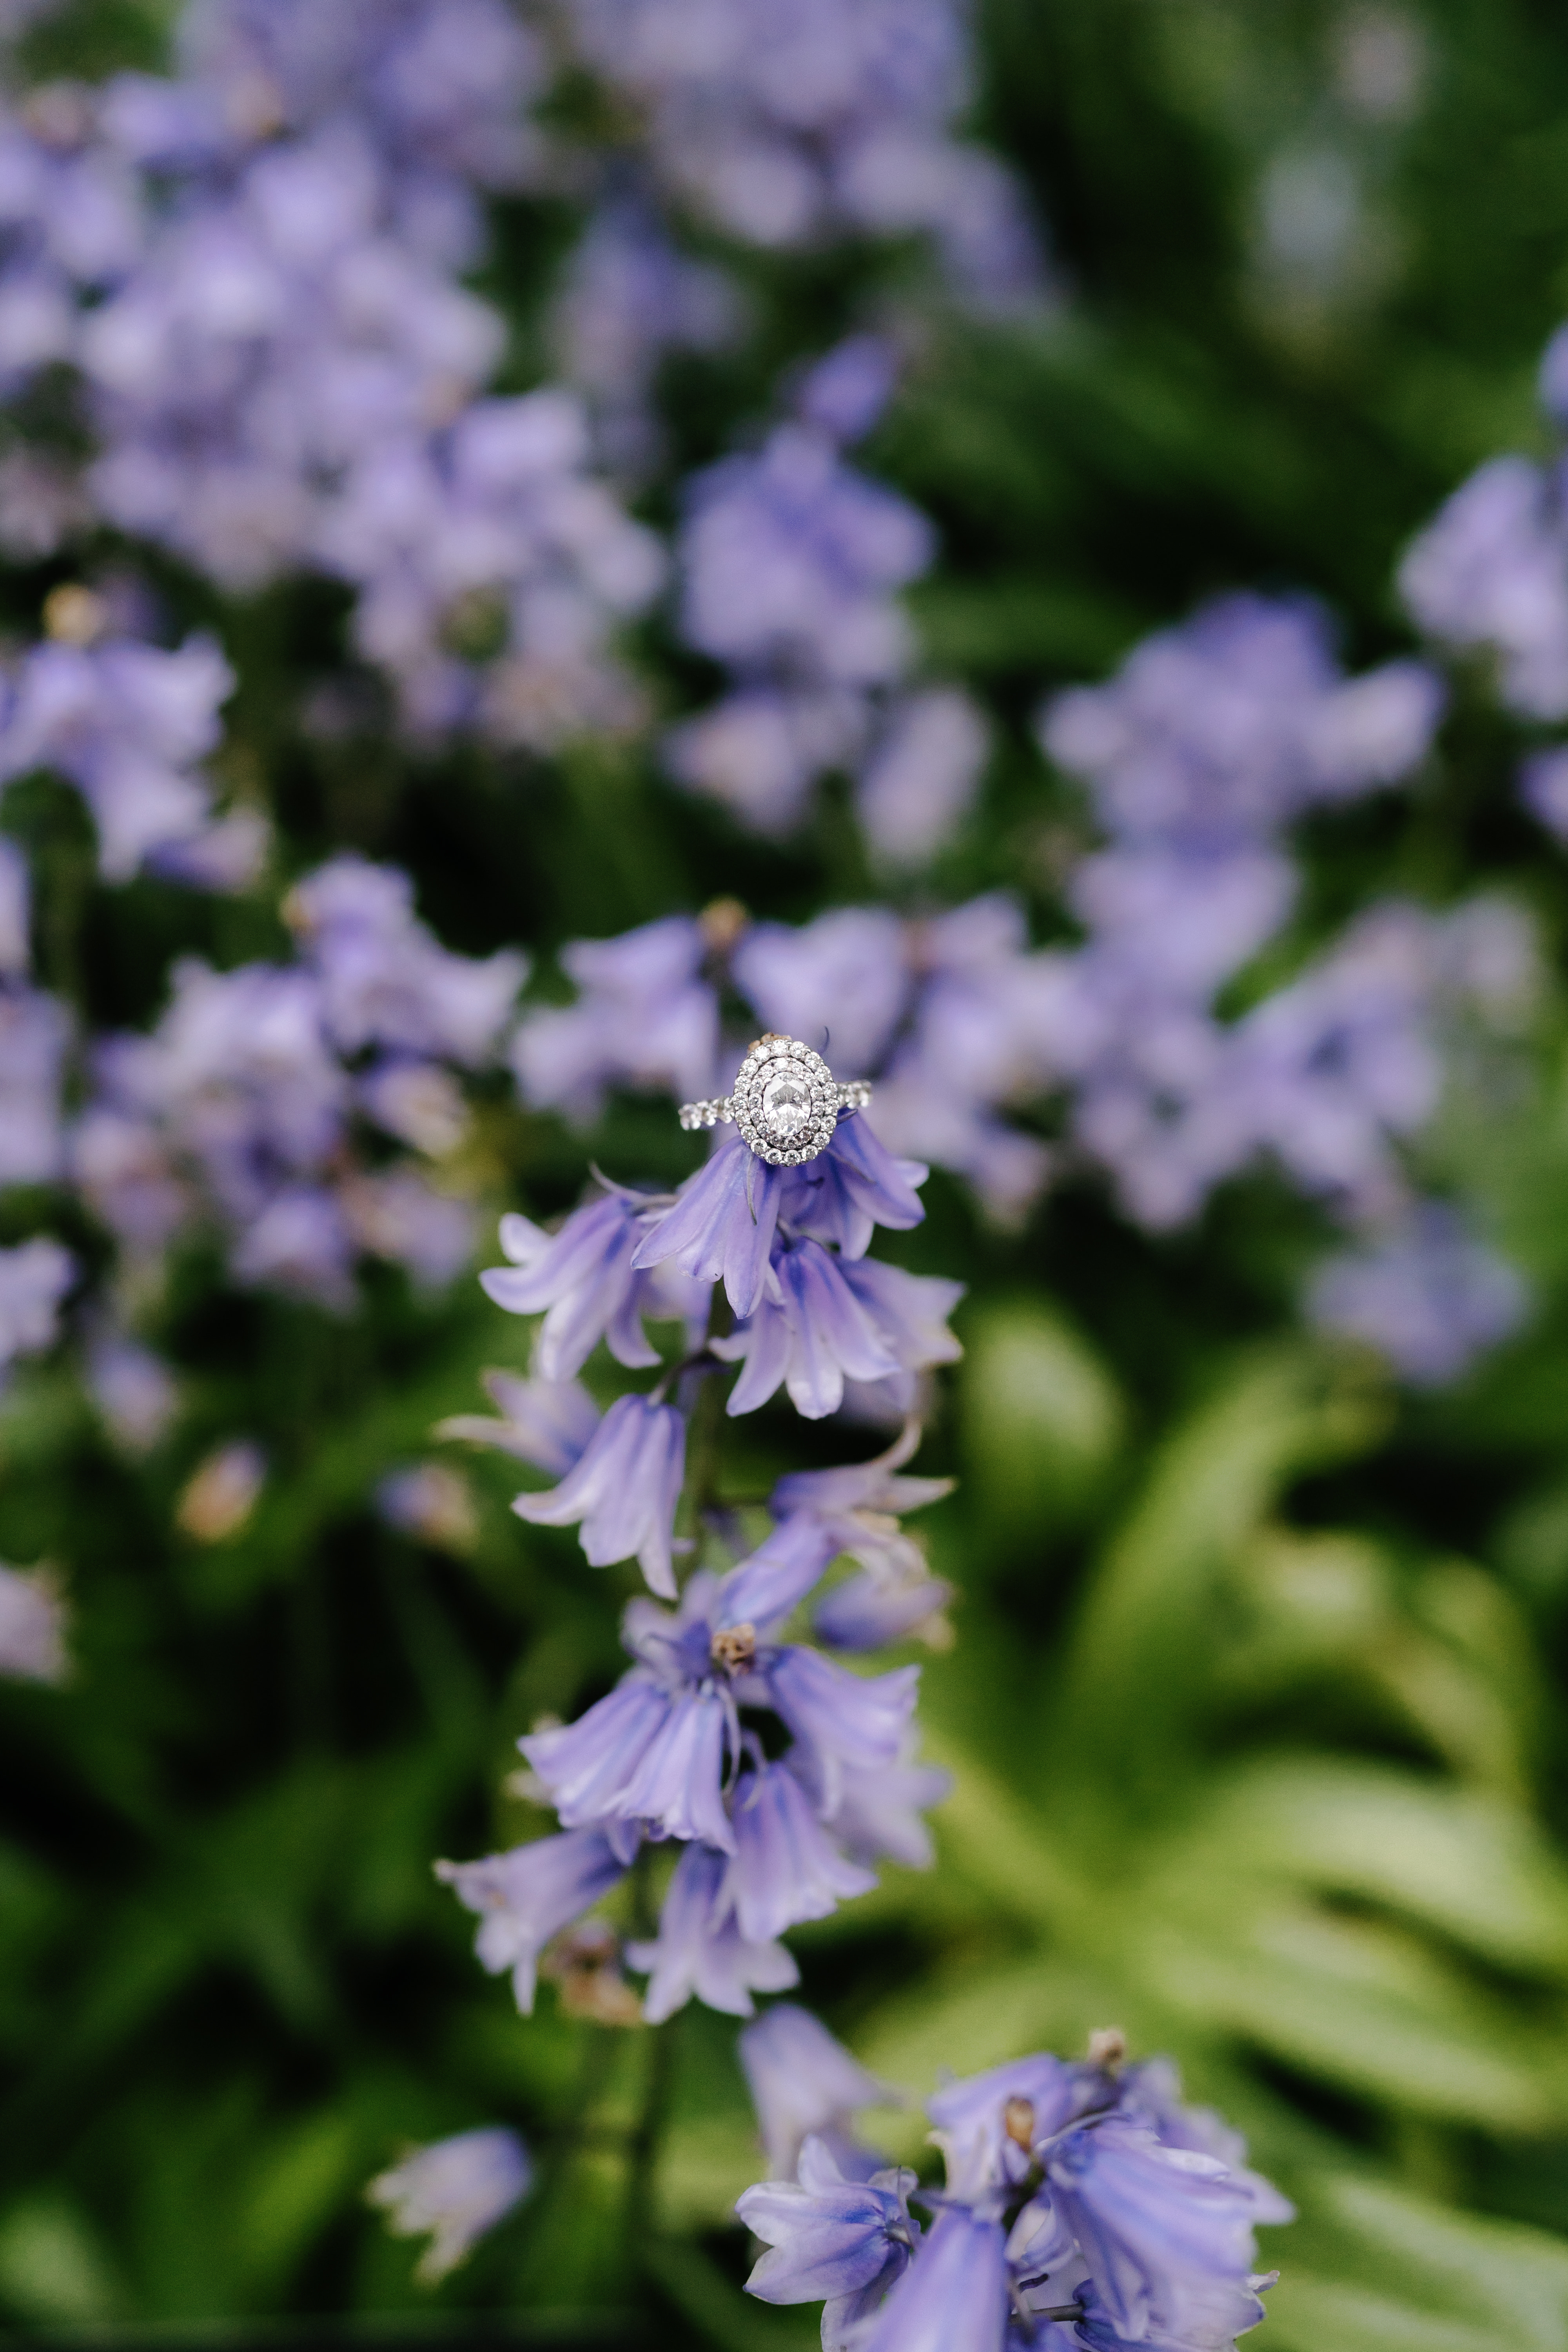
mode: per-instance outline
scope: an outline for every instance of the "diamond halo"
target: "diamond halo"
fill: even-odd
[[[824,1059],[798,1040],[770,1033],[752,1045],[737,1076],[731,1097],[736,1124],[753,1153],[772,1164],[796,1165],[816,1158],[832,1137],[838,1112],[838,1089]]]
[[[772,1164],[794,1166],[816,1159],[831,1139],[839,1115],[866,1108],[872,1090],[866,1080],[836,1081],[824,1058],[801,1042],[779,1033],[768,1033],[751,1045],[730,1096],[680,1106],[680,1125],[688,1130],[710,1128],[721,1122],[735,1121],[752,1153]]]

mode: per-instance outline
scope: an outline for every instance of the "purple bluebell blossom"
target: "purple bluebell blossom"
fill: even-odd
[[[775,2247],[752,2284],[770,2300],[810,2300],[847,2292],[858,2282],[818,2257],[855,2263],[875,2287],[856,2307],[853,2345],[878,2352],[1011,2352],[1028,2344],[1060,2352],[1144,2343],[1163,2352],[1214,2352],[1261,2316],[1258,2291],[1272,2281],[1255,2273],[1254,2223],[1290,2218],[1285,2200],[1241,2163],[1246,2150],[1214,2117],[1182,2106],[1173,2073],[1164,2064],[1120,2072],[1121,2035],[1095,2036],[1089,2062],[1074,2065],[1040,2054],[946,2086],[929,2103],[947,2170],[942,2190],[908,2187],[909,2200],[933,2209],[935,2224],[907,2262],[876,2273],[874,2209],[846,2202],[837,2167],[810,2141],[796,2189],[776,2180],[740,2200]],[[824,2344],[845,2344],[842,2318],[830,2305],[824,2321]],[[837,2225],[856,2220],[859,2235]]]
[[[514,1213],[502,1219],[500,1238],[511,1265],[480,1274],[486,1295],[510,1313],[544,1315],[533,1346],[533,1370],[545,1381],[566,1381],[579,1370],[602,1337],[617,1362],[631,1368],[650,1368],[661,1360],[643,1330],[643,1320],[699,1322],[706,1320],[707,1293],[667,1266],[637,1272],[632,1258],[660,1203],[616,1188],[584,1204],[552,1235]]]
[[[686,1426],[679,1411],[636,1394],[616,1399],[567,1476],[549,1493],[519,1495],[512,1507],[518,1516],[536,1525],[561,1526],[581,1523],[581,1545],[591,1566],[605,1566],[635,1556],[651,1590],[671,1600],[675,1595],[671,1547],[674,1515],[683,1475]]]
[[[61,1087],[70,1024],[63,1004],[47,992],[13,982],[0,987],[0,1184],[47,1182],[60,1172],[63,1152]]]
[[[784,1172],[755,1156],[742,1139],[721,1145],[700,1171],[680,1189],[675,1206],[650,1226],[634,1253],[633,1265],[642,1271],[673,1261],[679,1270],[697,1282],[722,1281],[732,1309],[742,1318],[751,1314],[764,1292],[784,1181]]]
[[[892,394],[899,373],[899,353],[887,337],[863,332],[847,337],[810,367],[795,392],[793,405],[800,419],[843,447],[856,443],[874,427]]]
[[[677,915],[610,940],[575,941],[563,951],[562,963],[580,992],[578,1002],[570,1008],[538,1008],[524,1015],[511,1056],[521,1090],[531,1106],[559,1108],[580,1125],[596,1118],[611,1087],[660,1087],[695,1099],[711,1089],[718,1045],[718,1005],[713,991],[701,976],[709,945],[698,922]]]
[[[795,425],[780,426],[758,456],[726,457],[692,483],[681,543],[683,628],[690,644],[715,659],[739,666],[780,666],[805,679],[850,686],[879,685],[900,676],[910,652],[907,625],[890,597],[927,568],[933,551],[931,527],[918,511],[894,494],[845,466],[828,439]]]
[[[922,1432],[918,1422],[910,1421],[885,1452],[864,1463],[824,1471],[788,1474],[776,1484],[769,1503],[775,1515],[790,1524],[806,1518],[820,1526],[837,1549],[844,1551],[884,1581],[920,1580],[925,1573],[924,1553],[898,1526],[899,1516],[943,1498],[953,1488],[952,1479],[899,1475],[919,1447]]]
[[[877,741],[858,772],[855,799],[859,824],[879,865],[896,871],[925,866],[958,828],[974,799],[990,749],[989,728],[969,696],[955,688],[932,688],[910,694],[893,704]]]
[[[47,1570],[24,1571],[0,1565],[0,1677],[54,1684],[63,1681],[69,1670],[65,1638],[67,1617],[63,1598],[57,1583]]]
[[[320,980],[324,1023],[338,1050],[352,1055],[368,1047],[396,1055],[446,1059],[468,1069],[483,1066],[500,1051],[515,998],[528,972],[527,958],[507,950],[483,960],[458,955],[443,949],[414,914],[412,883],[403,871],[343,853],[312,872],[290,890],[283,911],[301,943],[305,961]]]
[[[67,776],[79,790],[98,827],[100,869],[110,881],[126,881],[140,866],[197,843],[210,826],[213,797],[196,765],[220,740],[219,710],[234,687],[233,674],[213,641],[197,637],[174,652],[124,639],[85,645],[46,640],[25,655],[0,715],[0,782],[45,767]]]
[[[737,2202],[737,2214],[768,2249],[752,2271],[746,2291],[773,2305],[824,2299],[823,2338],[825,2352],[838,2352],[849,2331],[875,2312],[905,2270],[921,2238],[921,2225],[908,2210],[913,2175],[902,2169],[884,2171],[867,2180],[843,2172],[833,2147],[822,2137],[808,2136],[799,2153],[799,2179],[792,2179],[793,2163],[773,2180],[748,2189]]]
[[[743,1938],[753,1943],[770,1942],[801,1921],[829,1916],[840,1902],[873,1890],[878,1882],[872,1873],[847,1860],[819,1821],[811,1801],[786,1762],[757,1764],[737,1785],[732,1810],[734,1852],[724,1887]]]
[[[440,1437],[493,1447],[524,1460],[558,1480],[564,1477],[582,1454],[600,1423],[599,1409],[577,1381],[525,1380],[505,1371],[490,1370],[483,1375],[485,1387],[500,1416],[451,1415],[437,1424],[435,1433]]]
[[[112,1322],[106,1322],[92,1337],[86,1358],[86,1381],[94,1403],[116,1444],[133,1457],[153,1451],[178,1418],[181,1395],[173,1375],[161,1358]]]
[[[628,1862],[598,1830],[574,1829],[469,1863],[437,1862],[436,1874],[481,1921],[475,1949],[482,1966],[492,1975],[509,1971],[519,2011],[531,2015],[534,2003],[538,1957],[545,1943],[584,1914],[624,1876]]]
[[[817,1243],[805,1241],[773,1254],[768,1284],[751,1316],[732,1337],[712,1340],[711,1352],[744,1367],[726,1403],[731,1415],[755,1411],[784,1382],[797,1412],[817,1419],[838,1410],[846,1374],[868,1381],[899,1371],[901,1363],[885,1332],[849,1287],[847,1269]]]
[[[647,2020],[654,2024],[675,2013],[694,1995],[712,2009],[746,2018],[754,2013],[753,1993],[790,1990],[799,1979],[795,1963],[783,1946],[770,1941],[754,1943],[745,1940],[723,1892],[730,1864],[726,1854],[694,1841],[683,1847],[662,1908],[658,1938],[627,1946],[627,1964],[650,1977],[644,2005]]]
[[[417,2274],[426,2284],[434,2284],[465,2260],[475,2243],[526,2196],[532,2181],[532,2165],[525,2146],[516,2133],[501,2127],[485,2127],[459,2134],[416,2149],[367,2184],[366,2198],[387,2213],[389,2228],[398,2236],[429,2235],[431,2242],[417,2265]]]
[[[16,1359],[47,1349],[57,1339],[60,1307],[77,1275],[76,1262],[69,1252],[53,1239],[37,1237],[15,1247],[0,1249],[0,1378]]]
[[[581,58],[643,113],[647,155],[664,187],[730,235],[765,247],[809,247],[833,236],[932,236],[959,299],[984,310],[1037,301],[1044,284],[1039,247],[1015,183],[994,157],[953,137],[952,126],[968,99],[965,28],[951,0],[856,0],[837,7],[814,0],[782,16],[751,0],[572,0],[567,17]]]
[[[772,1664],[767,1682],[772,1703],[799,1744],[798,1768],[826,1819],[832,1822],[843,1792],[845,1772],[872,1770],[896,1763],[915,1706],[920,1668],[901,1667],[875,1677],[858,1676],[808,1648],[790,1644],[780,1651]]]
[[[651,405],[656,376],[665,356],[675,351],[716,352],[734,342],[744,308],[738,288],[723,270],[684,255],[672,243],[652,206],[634,196],[616,194],[595,209],[569,259],[552,309],[552,337],[565,376],[586,395],[595,421],[596,444],[616,474],[640,480],[663,453],[663,436]]]
[[[1480,1354],[1512,1334],[1526,1318],[1530,1293],[1518,1272],[1468,1228],[1462,1217],[1442,1202],[1418,1202],[1381,1234],[1373,1230],[1356,1246],[1330,1255],[1313,1272],[1307,1293],[1308,1312],[1318,1327],[1363,1340],[1382,1353],[1402,1377],[1416,1387],[1439,1387],[1459,1377]]]
[[[670,730],[663,747],[664,763],[675,782],[720,802],[753,832],[779,839],[796,828],[809,807],[814,786],[824,772],[853,767],[866,746],[871,714],[866,696],[846,687],[765,681],[744,683],[708,709]]]
[[[1568,530],[1564,521],[1562,477],[1516,455],[1489,460],[1454,493],[1407,551],[1398,581],[1407,607],[1430,637],[1459,650],[1489,651],[1496,659],[1501,698],[1525,719],[1559,719],[1568,714]]]
[[[858,1652],[886,1647],[919,1633],[939,1616],[953,1597],[953,1588],[943,1580],[927,1577],[907,1582],[892,1582],[865,1570],[836,1587],[816,1604],[811,1622],[816,1638],[833,1649]]]
[[[818,2136],[837,2162],[847,2167],[858,2164],[868,2152],[857,2148],[848,2132],[855,2115],[865,2107],[902,2104],[901,2095],[869,2074],[814,2015],[795,2003],[775,2003],[738,2036],[737,2049],[751,2094],[773,2179],[785,2183],[794,2178],[804,2141]]]
[[[766,921],[749,928],[731,957],[735,982],[768,1027],[802,1039],[825,1054],[843,1076],[863,1076],[879,1066],[910,993],[903,926],[889,908],[847,908],[830,910],[801,929]]]

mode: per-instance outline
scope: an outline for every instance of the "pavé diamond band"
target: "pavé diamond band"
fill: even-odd
[[[684,1104],[679,1112],[681,1127],[690,1131],[733,1120],[753,1153],[773,1164],[795,1165],[813,1160],[828,1144],[840,1113],[860,1110],[870,1101],[872,1089],[868,1081],[837,1082],[821,1056],[799,1041],[771,1032],[752,1045],[729,1097]]]

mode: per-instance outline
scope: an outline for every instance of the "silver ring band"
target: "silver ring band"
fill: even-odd
[[[795,1165],[813,1159],[826,1147],[839,1117],[866,1108],[873,1090],[868,1080],[836,1081],[821,1056],[796,1040],[772,1032],[752,1045],[730,1096],[682,1104],[679,1115],[683,1130],[709,1129],[721,1123],[736,1122],[752,1152],[773,1164]]]

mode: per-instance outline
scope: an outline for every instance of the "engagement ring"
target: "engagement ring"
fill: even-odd
[[[855,1112],[869,1104],[872,1089],[868,1081],[837,1082],[821,1056],[798,1041],[772,1032],[752,1045],[729,1097],[682,1105],[679,1115],[682,1128],[690,1131],[733,1120],[752,1152],[772,1164],[795,1165],[813,1160],[826,1147],[841,1112]]]

